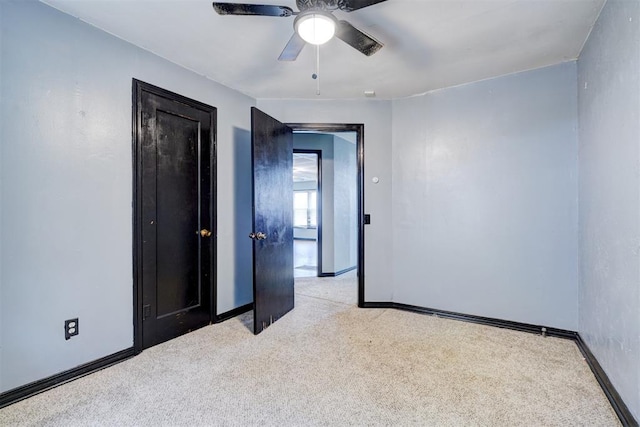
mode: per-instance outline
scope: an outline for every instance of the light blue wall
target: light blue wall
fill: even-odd
[[[2,228],[1,226],[2,222],[2,183],[3,185],[2,176],[2,151],[0,147],[0,310],[2,309],[2,293],[1,288],[2,266]],[[0,29],[0,139],[3,136],[2,129],[3,117],[1,113],[3,100],[2,87],[1,83],[2,81],[2,59],[3,55],[1,53],[3,51],[2,32]],[[0,393],[3,389],[3,377],[1,372],[2,366],[3,350],[2,329],[2,313],[0,312]],[[2,25],[3,19],[3,3],[0,1],[0,26]]]
[[[332,273],[336,273],[357,266],[357,180],[356,145],[334,134],[333,142],[334,146],[334,249],[335,255]]]
[[[245,224],[244,236],[250,232],[250,204],[242,208],[235,194],[246,193],[246,179],[239,169],[250,165],[248,132],[254,100],[175,65],[38,2],[3,2],[0,32],[2,41],[1,62],[2,127],[0,156],[2,258],[0,284],[2,357],[0,373],[3,391],[66,370],[132,346],[132,232],[131,81],[133,77],[218,107],[218,310],[225,311],[251,301],[251,262],[250,239],[237,240],[235,233]],[[63,320],[78,316],[80,320],[80,335],[66,342],[63,333]]]
[[[578,60],[579,149],[579,237],[580,260],[579,277],[579,332],[636,418],[640,420],[640,127],[640,1],[608,0]]]
[[[372,224],[365,227],[365,300],[370,301],[391,301],[393,292],[391,261],[392,257],[391,246],[391,161],[391,102],[379,100],[294,100],[261,99],[257,101],[259,108],[281,121],[291,123],[349,123],[364,124],[364,138],[365,176],[364,182],[365,212],[371,214]],[[372,177],[379,177],[379,184],[371,183]]]
[[[217,228],[218,243],[217,266],[217,314],[224,313],[253,301],[253,241],[248,237],[253,229],[252,206],[253,202],[252,155],[250,124],[250,113],[244,102],[233,102],[233,98],[222,97],[217,101],[218,111],[217,204],[218,223]],[[229,126],[232,126],[232,131],[229,135]]]
[[[573,330],[577,327],[577,145],[576,63],[567,64],[496,78],[393,102],[393,180],[392,191],[393,221],[393,266],[394,302]]]

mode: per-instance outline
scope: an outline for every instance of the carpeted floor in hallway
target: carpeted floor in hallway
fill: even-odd
[[[394,310],[356,308],[356,275],[352,273],[333,279],[302,278],[296,280],[296,308],[258,336],[251,334],[251,313],[207,327],[144,351],[139,356],[0,410],[0,425],[105,426],[209,426],[405,426],[409,425],[434,426],[567,426],[571,425],[612,426],[620,424],[575,344],[570,341]]]

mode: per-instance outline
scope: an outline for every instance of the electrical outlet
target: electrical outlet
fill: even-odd
[[[76,319],[70,319],[65,321],[65,340],[69,340],[72,336],[78,335],[79,331],[79,323],[78,318],[74,318]]]

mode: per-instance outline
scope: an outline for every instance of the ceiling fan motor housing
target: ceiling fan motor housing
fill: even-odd
[[[310,9],[323,10],[333,10],[341,8],[341,3],[345,3],[345,0],[296,0],[297,8],[302,12]]]

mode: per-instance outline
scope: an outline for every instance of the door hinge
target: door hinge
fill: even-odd
[[[143,308],[143,320],[144,320],[150,316],[150,305],[144,305]]]

